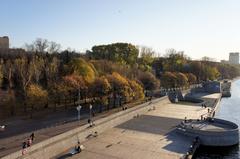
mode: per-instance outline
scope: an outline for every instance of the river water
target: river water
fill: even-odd
[[[222,98],[220,105],[219,111],[217,112],[216,117],[217,118],[225,119],[233,122],[239,125],[240,127],[240,79],[238,80],[237,80],[232,83],[231,92],[232,96],[229,98]],[[240,159],[240,149],[238,145],[236,146],[234,146],[227,148],[200,147],[196,154],[197,155],[193,158],[200,159]]]

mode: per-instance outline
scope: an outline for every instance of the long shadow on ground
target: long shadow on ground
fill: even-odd
[[[162,148],[172,152],[182,153],[186,153],[186,151],[188,147],[192,141],[193,140],[180,134],[176,132],[176,127],[182,120],[180,119],[163,117],[147,115],[142,115],[137,118],[134,118],[124,123],[117,126],[117,128],[125,129],[143,132],[146,133],[150,133],[155,134],[164,135],[166,140],[171,141],[167,145]]]

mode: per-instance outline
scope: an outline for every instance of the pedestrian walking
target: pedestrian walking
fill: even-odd
[[[31,140],[33,141],[35,137],[35,134],[33,132],[30,136]]]
[[[24,141],[22,144],[22,149],[26,148],[27,147],[27,143]]]
[[[27,140],[27,147],[30,147],[32,143],[32,141],[29,137]]]
[[[27,143],[24,141],[22,144],[22,155],[25,155],[26,153]]]
[[[91,119],[88,119],[88,123],[91,128],[93,125],[94,125]]]

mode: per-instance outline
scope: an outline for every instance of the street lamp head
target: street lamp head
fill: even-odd
[[[75,108],[79,111],[80,111],[82,107],[80,104],[78,107]]]

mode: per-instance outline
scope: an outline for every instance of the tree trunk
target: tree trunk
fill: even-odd
[[[31,105],[31,110],[30,119],[34,118],[33,117],[33,108],[34,110],[33,105]]]

